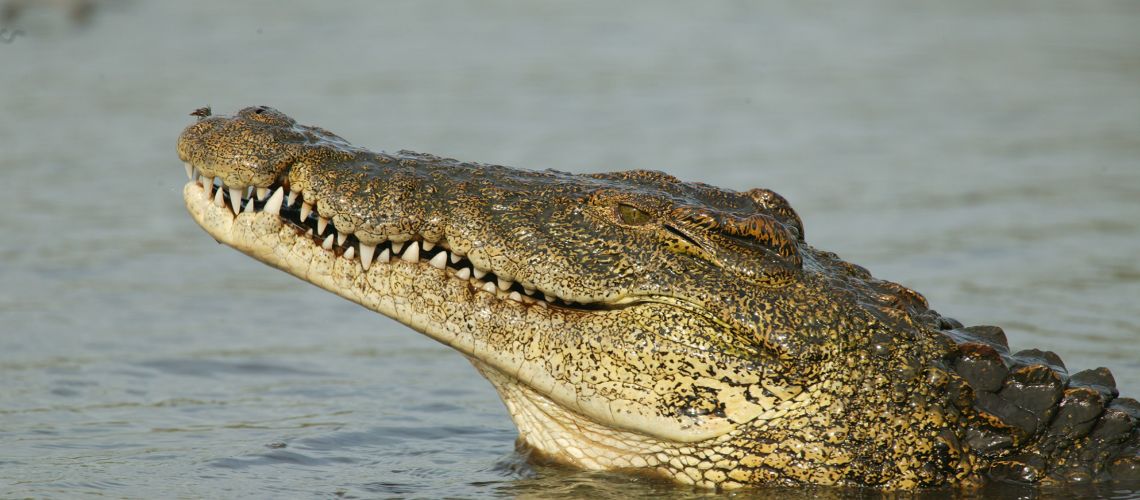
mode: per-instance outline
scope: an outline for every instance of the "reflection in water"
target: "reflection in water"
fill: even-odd
[[[12,42],[0,44],[0,76],[0,179],[7,188],[0,204],[0,380],[0,497],[102,495],[120,497],[354,496],[359,497],[702,497],[715,495],[638,476],[587,472],[528,462],[514,447],[516,432],[494,391],[458,355],[401,327],[214,244],[184,214],[174,139],[203,104],[225,114],[245,105],[268,104],[373,149],[412,148],[464,159],[580,172],[647,167],[729,188],[770,187],[788,198],[805,220],[808,241],[921,291],[938,310],[970,324],[1003,325],[1014,350],[1036,347],[1058,351],[1071,371],[1109,365],[1125,395],[1140,395],[1140,262],[1140,114],[1137,3],[1052,1],[919,4],[879,0],[825,7],[796,3],[711,1],[694,10],[649,3],[390,3],[166,2],[95,2],[100,10],[79,30],[56,8],[29,8],[0,24]],[[976,492],[933,491],[920,496],[1014,497],[1137,496],[1140,485],[1104,484],[1042,490],[995,484]],[[872,491],[782,487],[735,497],[876,497]]]

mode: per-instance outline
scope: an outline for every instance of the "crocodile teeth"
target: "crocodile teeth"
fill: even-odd
[[[202,176],[200,178],[200,182],[203,187],[205,192],[205,196],[208,200],[212,195],[213,183],[213,179]]]
[[[224,196],[224,190],[219,188],[216,193],[213,199],[215,205],[219,207],[225,207]]]
[[[231,204],[235,215],[240,213],[241,206],[241,202],[243,198],[243,189],[239,188],[234,188],[230,187],[229,190]]]
[[[432,266],[438,269],[443,269],[446,267],[447,257],[447,251],[441,251],[436,254],[429,262]]]
[[[373,256],[375,252],[376,246],[372,245],[368,245],[361,242],[360,245],[360,252],[361,262],[364,270],[367,271],[370,267]]]
[[[284,197],[283,187],[278,187],[266,203],[263,209],[265,211],[275,215],[279,215]]]
[[[195,178],[194,171],[195,173],[195,168],[188,162],[184,162],[185,170],[189,180],[193,181]]]
[[[403,261],[410,262],[418,262],[420,253],[419,248],[418,242],[412,241],[404,252],[401,257]]]
[[[379,245],[354,241],[352,245],[346,245],[351,232],[333,229],[329,218],[321,216],[316,212],[314,204],[302,198],[299,210],[299,220],[294,216],[288,217],[294,224],[305,223],[300,229],[319,241],[322,249],[331,250],[341,245],[344,259],[359,258],[364,271],[369,271],[374,261],[387,264],[397,259],[412,263],[423,261],[435,269],[446,270],[451,266],[454,278],[471,284],[477,290],[487,292],[502,300],[509,299],[528,306],[552,307],[577,305],[577,302],[549,295],[533,287],[497,276],[488,270],[482,270],[467,261],[462,268],[457,265],[467,257],[462,253],[450,248],[444,243],[424,240],[392,241],[387,246],[382,239]],[[215,205],[225,208],[228,202],[235,214],[264,211],[280,217],[282,208],[296,204],[302,192],[292,191],[282,186],[274,188],[251,186],[239,188],[225,186],[219,178],[204,175],[191,165],[187,164],[187,176],[201,184],[206,195]],[[316,225],[307,227],[306,222],[311,217],[316,218]],[[490,281],[483,281],[488,276]]]

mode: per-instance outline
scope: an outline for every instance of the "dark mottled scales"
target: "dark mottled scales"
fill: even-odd
[[[991,345],[979,343],[968,343],[959,345],[960,356],[955,360],[955,369],[975,390],[994,392],[1000,390],[1008,372],[1002,356]]]
[[[1115,380],[1108,368],[1100,367],[1099,368],[1086,370],[1073,374],[1070,378],[1070,385],[1074,386],[1089,387],[1103,394],[1109,399],[1117,397],[1119,393],[1117,389]]]

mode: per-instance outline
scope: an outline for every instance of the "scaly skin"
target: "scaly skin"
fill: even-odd
[[[211,236],[262,261],[397,320],[463,353],[496,386],[520,431],[520,442],[551,459],[585,468],[638,470],[713,489],[762,484],[822,484],[904,489],[941,485],[974,485],[988,477],[1030,482],[1139,477],[1140,403],[1118,396],[1110,373],[1102,368],[1069,375],[1055,354],[1033,350],[1011,354],[998,327],[966,327],[931,310],[922,295],[808,245],[798,216],[781,196],[764,188],[737,193],[647,170],[585,175],[467,163],[409,152],[376,153],[354,147],[321,128],[302,126],[272,108],[252,107],[232,117],[210,116],[208,110],[178,138],[178,152],[194,179],[183,189],[188,210]],[[220,195],[212,185],[215,177],[226,186]]]

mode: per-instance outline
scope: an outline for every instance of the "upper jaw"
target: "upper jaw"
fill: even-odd
[[[190,180],[183,195],[192,212],[204,212],[207,203],[222,210],[210,210],[210,217],[217,219],[229,218],[231,224],[241,217],[277,216],[280,224],[292,228],[300,237],[308,239],[313,246],[332,253],[335,257],[355,262],[363,273],[377,265],[413,264],[445,271],[454,279],[470,283],[474,290],[492,294],[498,300],[512,300],[529,306],[580,309],[599,306],[590,306],[504,277],[482,259],[472,258],[443,237],[431,237],[423,234],[364,240],[351,232],[338,229],[334,221],[320,215],[314,208],[317,202],[306,199],[300,190],[291,190],[279,183],[264,187],[230,187],[222,178],[205,175],[193,163],[186,162],[185,167]],[[200,219],[199,223],[221,241],[232,244],[232,235],[222,234],[230,225],[211,225]]]

